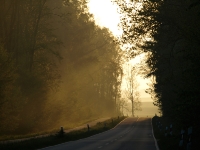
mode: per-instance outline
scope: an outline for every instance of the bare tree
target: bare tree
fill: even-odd
[[[127,98],[131,101],[131,104],[132,116],[134,116],[135,110],[140,110],[141,108],[141,103],[139,98],[140,96],[138,89],[139,84],[138,83],[136,80],[136,77],[138,74],[136,66],[134,67],[130,66],[130,64],[128,64],[127,70],[126,87],[125,94]]]
[[[127,102],[126,98],[121,98],[118,103],[120,111],[122,115],[126,114],[127,112],[131,112],[130,108],[129,110],[128,100]]]

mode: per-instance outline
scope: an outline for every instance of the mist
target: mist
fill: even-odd
[[[0,94],[0,135],[9,135],[38,133],[51,131],[63,126],[67,129],[97,118],[117,116],[121,113],[117,108],[117,100],[120,96],[120,89],[123,71],[122,72],[121,61],[122,53],[119,46],[113,41],[115,39],[108,29],[98,27],[95,23],[92,15],[88,13],[86,2],[82,1],[66,1],[60,0],[56,2],[52,0],[22,1],[17,1],[5,0],[0,2],[1,13],[0,18],[0,48],[1,58],[0,67],[1,71],[0,75],[1,79]],[[12,6],[9,12],[10,5]]]

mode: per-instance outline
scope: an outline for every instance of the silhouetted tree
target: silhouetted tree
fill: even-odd
[[[154,104],[160,107],[161,110],[164,117],[168,117],[176,123],[180,125],[189,125],[193,124],[195,126],[195,130],[199,131],[199,125],[196,113],[200,106],[199,100],[199,78],[198,80],[199,72],[199,53],[200,47],[199,43],[200,27],[199,29],[200,22],[199,20],[200,6],[198,1],[169,0],[165,1],[156,0],[154,1],[149,0],[145,1],[131,1],[127,3],[124,1],[118,1],[120,11],[123,15],[121,21],[121,26],[124,31],[122,38],[122,44],[127,44],[131,45],[129,52],[130,56],[134,56],[142,52],[147,52],[148,56],[148,60],[146,62],[149,68],[147,77],[153,77],[154,79],[152,87],[147,92],[152,94],[154,100]]]

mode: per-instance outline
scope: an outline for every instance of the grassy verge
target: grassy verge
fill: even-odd
[[[104,122],[100,122],[98,123],[94,126],[90,128],[89,133],[87,128],[81,129],[82,130],[73,131],[69,133],[62,135],[56,134],[58,135],[51,135],[46,137],[31,139],[26,141],[10,143],[6,144],[0,144],[0,150],[32,150],[41,148],[54,145],[59,144],[64,142],[73,141],[91,136],[108,130],[114,127],[121,121],[126,117],[120,117],[119,119],[117,118],[113,118],[111,119]],[[112,120],[113,119],[113,122]]]
[[[47,135],[54,134],[58,131],[58,127],[57,129],[53,129],[39,132],[32,133],[20,135],[0,135],[0,144],[2,141],[15,140],[20,139],[31,138],[33,137]],[[62,126],[67,127],[65,126],[69,127],[64,129],[66,130],[71,129],[77,126],[82,126],[80,125],[87,124],[89,122],[95,121],[96,119],[95,117],[95,119],[83,120],[81,122],[74,124],[76,125],[72,124],[69,124],[65,125],[65,124]]]
[[[180,127],[173,124],[173,131],[171,136],[168,129],[167,136],[165,135],[166,131],[165,132],[166,126],[170,127],[168,126],[172,123],[170,121],[165,118],[159,117],[155,116],[157,117],[153,117],[152,122],[154,131],[154,135],[156,139],[160,150],[187,150],[187,144],[188,140],[187,131],[186,134],[184,136],[183,140],[183,144],[180,148],[179,145],[181,137],[180,131],[181,133],[181,129]],[[191,148],[189,149],[194,150],[199,150],[199,143],[198,143],[200,139],[199,138],[197,135],[193,134]],[[159,122],[163,125],[162,126],[158,126]]]

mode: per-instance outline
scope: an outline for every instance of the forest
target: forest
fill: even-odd
[[[114,37],[108,29],[98,27],[95,23],[92,15],[88,11],[86,0],[77,1],[63,0],[2,0],[0,2],[0,97],[0,135],[13,135],[37,133],[50,131],[54,129],[58,129],[62,126],[69,128],[73,127],[86,121],[102,117],[112,116],[116,116],[120,114],[118,102],[120,95],[120,89],[123,72],[121,65],[122,52]]]
[[[200,26],[200,0],[142,0],[144,1],[136,0],[126,1],[124,0],[120,1],[116,0],[115,2],[119,5],[119,12],[123,14],[120,25],[123,29],[123,35],[120,43],[128,45],[127,50],[130,57],[134,57],[142,53],[146,53],[147,57],[147,61],[146,62],[147,68],[142,70],[142,72],[147,78],[151,78],[152,82],[151,86],[145,91],[151,95],[151,96],[154,101],[154,105],[158,106],[160,111],[160,115],[166,118],[181,129],[182,128],[186,129],[192,125],[195,136],[199,136],[200,130],[200,117],[198,113],[200,106]]]
[[[119,7],[118,11],[122,14],[119,26],[124,30],[121,39],[116,39],[108,29],[97,26],[94,21],[93,16],[89,13],[86,0],[79,0],[75,1],[67,0],[19,0],[0,0],[0,47],[0,135],[21,134],[28,134],[52,130],[61,126],[65,126],[69,128],[81,123],[101,117],[112,116],[116,116],[120,114],[120,106],[121,86],[123,74],[123,63],[124,57],[131,59],[145,53],[146,61],[143,65],[135,69],[146,77],[151,79],[152,83],[146,92],[149,93],[154,101],[154,105],[158,106],[160,111],[160,115],[168,119],[181,128],[193,127],[196,137],[200,132],[200,117],[197,112],[200,107],[200,23],[200,0],[113,0]],[[121,50],[121,46],[126,49],[125,53]]]

